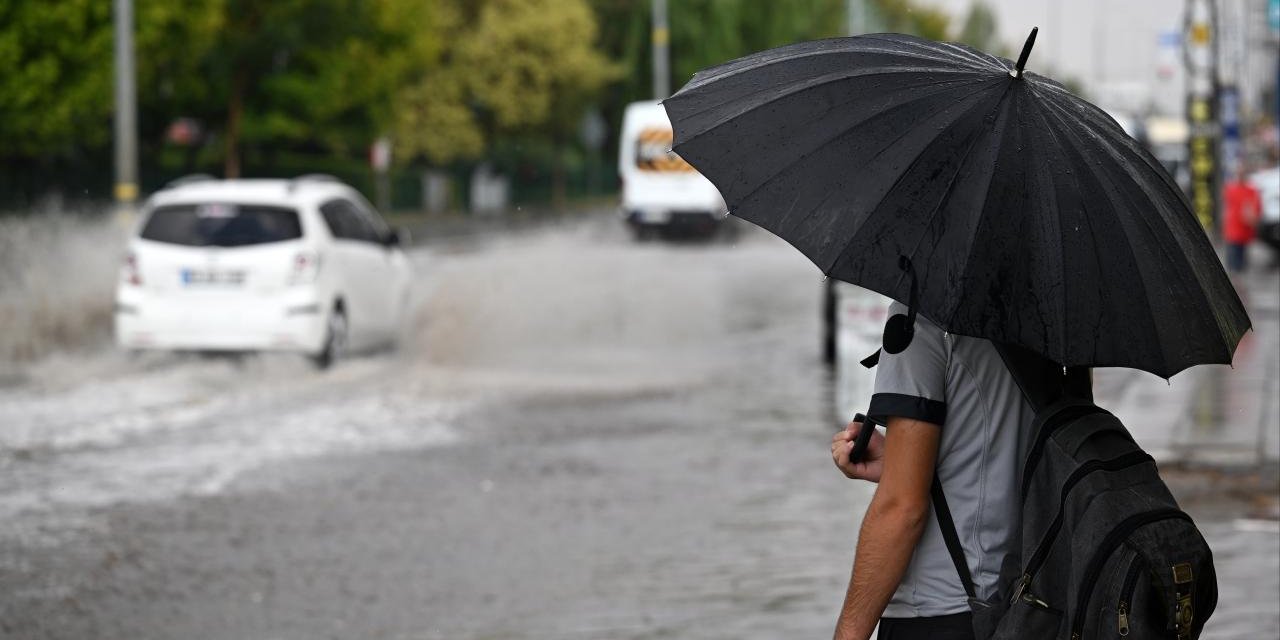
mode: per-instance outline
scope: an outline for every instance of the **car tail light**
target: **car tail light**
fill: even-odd
[[[302,284],[308,284],[315,281],[320,270],[321,264],[321,259],[320,254],[310,251],[305,251],[297,253],[293,262],[292,271],[288,282],[293,285]]]
[[[124,257],[122,272],[122,278],[126,283],[136,286],[141,286],[143,283],[138,266],[138,260],[135,252],[130,252]]]

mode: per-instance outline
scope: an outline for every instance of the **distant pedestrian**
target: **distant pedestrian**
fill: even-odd
[[[1244,271],[1247,266],[1247,247],[1256,237],[1256,229],[1261,212],[1261,198],[1259,192],[1246,178],[1246,172],[1243,165],[1239,165],[1233,174],[1232,179],[1224,186],[1224,213],[1222,231],[1224,240],[1227,246],[1227,265],[1230,272],[1237,273]]]

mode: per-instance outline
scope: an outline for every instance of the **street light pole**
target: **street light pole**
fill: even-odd
[[[1193,211],[1207,233],[1217,234],[1220,166],[1219,152],[1220,130],[1218,121],[1219,93],[1217,48],[1219,40],[1217,29],[1216,0],[1186,0],[1184,11],[1184,36],[1183,59],[1186,72],[1187,103],[1186,114],[1189,126],[1188,155],[1191,182],[1189,195]]]
[[[654,98],[658,100],[664,99],[670,95],[669,42],[670,38],[667,15],[667,0],[652,0],[652,73]]]
[[[861,35],[867,31],[866,20],[866,0],[846,0],[847,34],[848,36]]]
[[[115,81],[114,140],[114,167],[115,175],[114,196],[118,205],[123,209],[131,208],[138,196],[137,135],[136,88],[133,38],[133,13],[132,0],[114,0],[114,77]]]

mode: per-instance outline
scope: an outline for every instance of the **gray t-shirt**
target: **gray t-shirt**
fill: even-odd
[[[881,420],[894,416],[918,419],[942,425],[937,470],[980,599],[993,596],[1003,556],[1016,544],[1013,529],[1019,507],[1017,503],[1020,468],[1032,439],[1029,431],[1034,413],[990,341],[945,333],[937,325],[918,314],[912,343],[900,354],[881,353],[868,415]],[[968,611],[967,597],[946,547],[933,510],[902,581],[885,611],[884,617],[931,617]],[[889,314],[906,313],[905,305],[892,303]]]

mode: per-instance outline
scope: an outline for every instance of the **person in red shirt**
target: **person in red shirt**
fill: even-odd
[[[1227,245],[1227,267],[1232,272],[1242,272],[1247,266],[1246,252],[1248,244],[1254,239],[1256,226],[1261,212],[1261,199],[1258,190],[1247,181],[1244,167],[1240,165],[1224,188],[1224,213],[1222,230],[1223,238]]]

